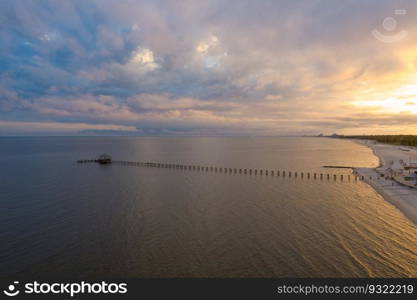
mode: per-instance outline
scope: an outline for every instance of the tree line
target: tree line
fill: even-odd
[[[385,143],[399,145],[409,146],[413,146],[417,147],[417,135],[361,135],[359,136],[343,136],[346,138],[363,139],[370,140],[374,140],[381,143]]]

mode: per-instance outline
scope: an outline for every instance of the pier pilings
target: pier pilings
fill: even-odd
[[[332,174],[328,173],[321,173],[305,171],[283,170],[279,170],[256,168],[237,168],[218,166],[214,166],[187,164],[179,164],[159,162],[127,161],[112,161],[111,164],[115,164],[129,166],[133,166],[153,168],[160,168],[178,170],[196,172],[217,173],[221,173],[229,175],[240,175],[278,177],[296,180],[301,180],[305,178],[315,181],[319,179],[321,182],[325,178],[329,181],[332,177],[333,181],[342,182],[351,182],[352,177],[355,183],[359,180],[364,181],[365,179],[363,175],[359,175],[353,168],[353,173],[336,173]],[[75,161],[79,164],[98,163],[98,160],[94,159],[83,159]],[[367,180],[372,180],[372,176],[370,176],[366,178]],[[337,167],[347,169],[352,167]]]

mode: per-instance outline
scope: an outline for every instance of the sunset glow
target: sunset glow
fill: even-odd
[[[363,108],[368,109],[376,113],[391,113],[396,114],[401,113],[416,114],[417,118],[417,85],[408,85],[410,86],[401,87],[397,92],[393,93],[393,96],[385,99],[379,100],[369,100],[359,101],[355,103],[358,106]]]
[[[111,130],[118,134],[133,133],[122,128],[136,128],[138,135],[290,135],[348,133],[417,133],[417,4],[412,0],[402,2],[369,0],[361,4],[356,1],[337,3],[333,1],[256,1],[243,4],[239,1],[207,1],[205,5],[191,1],[114,1],[73,1],[65,4],[52,1],[7,1],[0,3],[0,20],[7,20],[0,28],[0,121],[9,125],[0,127],[0,135],[34,134],[33,128],[25,128],[20,125],[39,123],[37,134],[59,134],[49,124],[59,123],[63,133],[78,134],[84,130],[75,130],[79,124],[89,124],[85,128],[98,133]],[[397,9],[405,10],[401,15],[394,15]]]

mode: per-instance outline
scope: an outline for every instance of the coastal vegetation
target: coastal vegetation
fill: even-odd
[[[374,140],[381,143],[394,144],[396,145],[411,146],[417,147],[417,135],[361,135],[357,136],[342,136],[345,138],[363,139],[370,140]]]

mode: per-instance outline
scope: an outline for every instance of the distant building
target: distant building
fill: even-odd
[[[101,154],[97,160],[98,163],[103,164],[108,164],[112,163],[112,157],[110,155],[106,154],[102,154],[102,156]]]
[[[417,184],[417,171],[414,172],[410,174],[405,176],[404,179],[404,180],[414,182]]]
[[[407,170],[412,169],[417,169],[417,162],[411,162],[407,164],[403,167]]]

